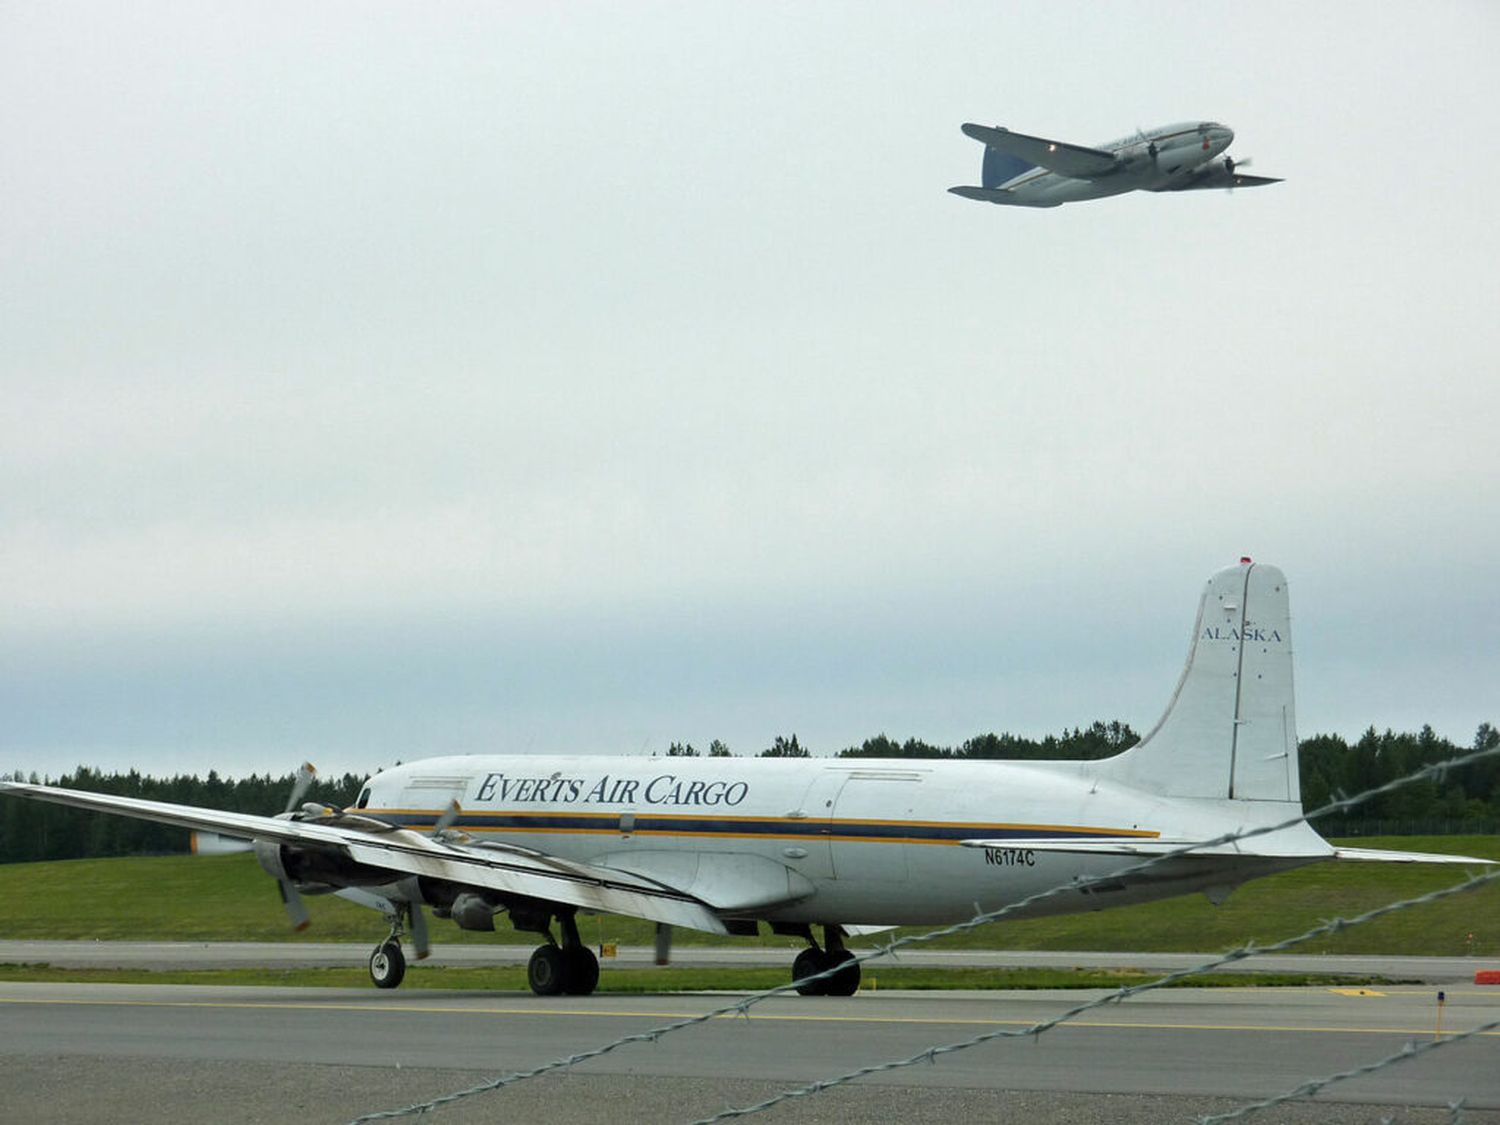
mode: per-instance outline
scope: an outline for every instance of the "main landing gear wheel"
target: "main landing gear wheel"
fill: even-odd
[[[394,941],[386,941],[375,949],[369,960],[369,970],[371,978],[376,987],[384,989],[394,989],[402,982],[406,966],[405,958],[399,943]]]
[[[573,995],[589,995],[597,988],[600,972],[599,962],[593,952],[585,946],[560,947],[555,945],[542,945],[534,951],[528,965],[528,983],[534,993],[543,996],[564,994]]]
[[[861,965],[854,961],[855,954],[847,949],[824,950],[821,959],[821,967],[827,969],[840,964],[844,965],[839,971],[822,981],[824,995],[835,996],[853,996],[858,990],[861,979]]]
[[[539,996],[560,995],[564,990],[564,983],[567,973],[567,964],[563,949],[551,944],[540,946],[533,952],[528,964],[528,983],[532,991]]]
[[[825,928],[825,947],[819,948],[815,943],[803,950],[795,958],[792,969],[793,980],[798,981],[839,967],[828,976],[796,986],[796,991],[803,996],[852,996],[857,992],[861,979],[860,965],[855,959],[855,954],[842,945],[842,931],[831,925]]]
[[[828,966],[822,964],[823,951],[815,947],[810,947],[800,951],[794,960],[792,971],[793,981],[800,981],[817,973]],[[827,981],[822,979],[795,986],[799,995],[808,996],[824,995]]]
[[[600,974],[600,965],[594,953],[587,947],[581,945],[563,949],[564,965],[562,990],[565,994],[582,996],[592,994],[597,986]]]

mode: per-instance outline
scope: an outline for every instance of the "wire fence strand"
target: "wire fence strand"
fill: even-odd
[[[651,1042],[724,1016],[746,1015],[754,1005],[847,971],[849,966],[896,954],[899,949],[959,934],[1014,914],[1047,900],[1146,871],[1204,848],[1216,847],[1284,830],[1346,809],[1420,781],[1440,778],[1449,771],[1500,755],[1500,747],[1474,751],[1420,768],[1404,776],[1352,796],[1338,798],[1311,812],[1304,812],[1275,824],[1227,833],[1211,839],[1191,843],[1100,876],[1076,878],[991,911],[978,911],[969,919],[931,931],[901,937],[814,974],[741,997],[734,1002],[644,1031],[621,1036],[605,1044],[419,1103],[355,1117],[349,1125],[423,1114],[444,1106],[598,1058],[634,1043]],[[1332,933],[1380,915],[1458,893],[1500,877],[1499,871],[1441,891],[1372,911],[1351,920],[1336,919],[1286,942],[1264,947],[1243,946],[1196,968],[1178,971],[1156,981],[1121,989],[1099,1003],[1110,1003],[1255,954],[1271,952],[1325,933]],[[914,1057],[914,1061],[928,1061],[938,1054],[959,1050],[1002,1036],[996,1032],[960,1044],[936,1046]],[[1012,1034],[1038,1034],[1099,1004],[1088,1004],[1034,1029]],[[791,1097],[817,1092],[828,1085],[816,1083],[763,1104],[765,1108]],[[706,1120],[713,1121],[759,1111],[760,1106],[744,1110],[734,1110]],[[884,1063],[872,1069],[862,1068],[854,1077],[891,1067]]]
[[[1254,955],[1277,953],[1318,937],[1335,934],[1386,915],[1470,891],[1500,879],[1500,868],[1424,895],[1385,905],[1348,919],[1333,918],[1303,933],[1266,946],[1246,945],[1201,964],[1172,972],[1150,982],[1122,987],[1074,1007],[1058,1015],[1023,1028],[996,1029],[956,1042],[933,1046],[906,1058],[867,1066],[783,1092],[748,1107],[728,1109],[692,1124],[706,1125],[762,1112],[786,1101],[844,1085],[873,1074],[897,1070],[997,1040],[1037,1036],[1087,1012],[1151,991]],[[1463,1035],[1467,1037],[1489,1029],[1488,1025]],[[1394,1061],[1405,1061],[1406,1052],[1393,1057]],[[1363,1071],[1328,1079],[1325,1084]],[[1294,1093],[1282,1096],[1282,1101],[1299,1095]]]
[[[1198,1118],[1199,1125],[1212,1125],[1245,1118],[1266,1109],[1270,1109],[1296,1099],[1314,1095],[1329,1086],[1359,1076],[1372,1073],[1408,1061],[1426,1053],[1484,1034],[1500,1029],[1500,1019],[1477,1026],[1465,1032],[1447,1035],[1440,1039],[1424,1041],[1408,1041],[1401,1050],[1374,1062],[1306,1082],[1293,1089],[1256,1103],[1246,1105],[1228,1113]],[[1455,1116],[1462,1110],[1461,1100],[1448,1106]]]

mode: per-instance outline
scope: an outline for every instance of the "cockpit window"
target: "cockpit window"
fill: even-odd
[[[355,805],[356,808],[363,809],[367,807],[370,797],[370,788],[367,786],[362,788],[357,798]]]

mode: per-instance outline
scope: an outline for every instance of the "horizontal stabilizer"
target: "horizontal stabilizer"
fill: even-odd
[[[1029,163],[1070,178],[1090,179],[1111,174],[1118,169],[1119,163],[1115,155],[1105,151],[1013,132],[1005,128],[966,123],[961,127],[965,135],[983,142],[991,148],[1009,154]]]
[[[949,188],[949,192],[964,198],[1004,205],[1035,207],[1057,206],[1052,203],[1039,204],[1022,200],[1008,190],[962,185]]]
[[[1496,861],[1488,859],[1455,854],[1412,852],[1376,849],[1348,848],[1338,847],[1333,858],[1348,861],[1444,864],[1483,865],[1494,865]]]

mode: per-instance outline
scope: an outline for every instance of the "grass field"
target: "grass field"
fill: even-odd
[[[355,941],[374,944],[384,926],[376,914],[329,896],[307,898],[314,924],[302,935],[291,933],[272,882],[249,855],[215,857],[180,856],[70,861],[0,866],[0,939]],[[1217,908],[1197,895],[1152,904],[1056,918],[990,924],[933,944],[947,948],[1216,952],[1253,941],[1262,945],[1302,931],[1324,919],[1353,914],[1463,880],[1463,867],[1349,862],[1318,865],[1248,883]],[[1500,956],[1500,885],[1403,912],[1301,947],[1307,953]],[[1457,853],[1500,859],[1500,836],[1360,839],[1358,846]],[[611,915],[580,919],[585,941],[649,945],[652,925]],[[468,933],[446,922],[434,921],[433,940],[442,943],[529,944],[531,937],[514,933],[501,918],[495,934]],[[794,948],[800,943],[788,938],[729,939],[678,929],[675,940],[684,944],[759,942],[769,947]]]

